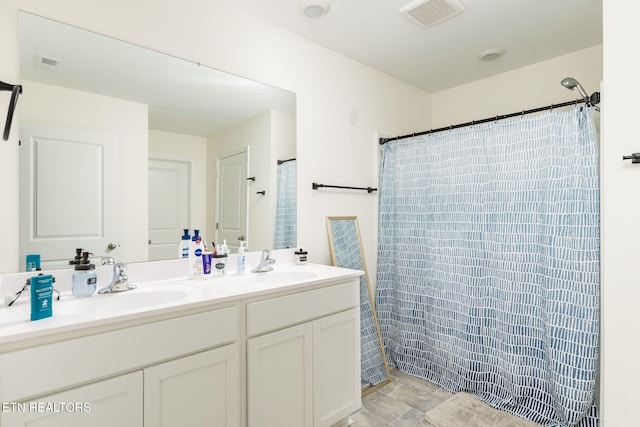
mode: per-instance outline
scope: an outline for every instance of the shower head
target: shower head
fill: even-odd
[[[576,88],[587,104],[590,104],[590,97],[580,83],[575,79],[571,77],[567,77],[567,78],[562,79],[561,84],[568,89],[572,90]]]

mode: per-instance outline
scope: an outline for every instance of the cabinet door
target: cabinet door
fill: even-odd
[[[313,321],[313,370],[314,392],[314,427],[320,427],[329,426],[349,416],[359,409],[361,405],[360,374],[360,332],[359,311],[357,308]]]
[[[249,339],[247,343],[248,371],[247,375],[248,391],[248,427],[300,427],[311,426],[313,422],[312,405],[313,405],[312,386],[312,323],[303,324]]]
[[[115,426],[132,427],[141,427],[143,423],[143,376],[141,370],[126,375],[98,382],[40,398],[28,402],[12,404],[12,408],[4,408],[0,416],[2,427],[87,427],[111,427]]]
[[[238,344],[234,343],[230,345],[172,361],[144,369],[144,406],[146,427],[199,427],[237,427],[240,423],[240,378]]]

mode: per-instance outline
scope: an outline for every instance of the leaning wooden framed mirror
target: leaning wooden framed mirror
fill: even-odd
[[[368,275],[357,217],[353,216],[326,217],[330,249],[333,265],[340,267],[362,270],[365,274],[360,277],[361,366],[361,382],[363,395],[367,395],[391,381],[389,369],[378,324],[373,295]]]

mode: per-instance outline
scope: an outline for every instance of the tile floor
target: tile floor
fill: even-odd
[[[392,382],[363,398],[361,411],[351,417],[354,422],[351,427],[434,427],[424,420],[425,413],[446,400],[454,394],[438,387],[434,384],[393,369],[391,372]]]

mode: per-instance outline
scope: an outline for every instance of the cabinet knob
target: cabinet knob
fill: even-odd
[[[113,243],[109,243],[107,247],[108,250],[115,250],[118,246],[117,244]]]

